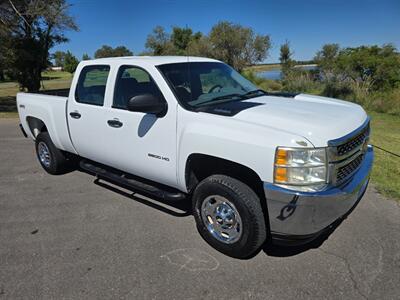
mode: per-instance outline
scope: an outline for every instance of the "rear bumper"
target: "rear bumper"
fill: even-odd
[[[366,190],[373,161],[373,148],[369,146],[362,164],[358,170],[350,180],[340,186],[327,188],[326,190],[315,192],[298,192],[268,183],[264,183],[264,190],[267,203],[272,238],[275,243],[284,244],[304,244],[314,239],[327,230],[333,227],[349,214],[361,199]]]

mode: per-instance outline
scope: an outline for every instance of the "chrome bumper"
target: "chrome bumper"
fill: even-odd
[[[312,239],[328,228],[339,219],[343,218],[347,215],[363,196],[368,184],[373,161],[373,149],[370,145],[366,152],[362,164],[350,180],[339,186],[334,187],[330,187],[325,190],[317,192],[298,192],[268,183],[264,183],[264,189],[267,202],[271,234],[274,239],[278,241],[293,241],[293,242]]]

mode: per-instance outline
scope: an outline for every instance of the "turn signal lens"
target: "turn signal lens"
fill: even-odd
[[[278,165],[286,165],[287,163],[288,154],[287,150],[278,148],[276,154],[276,162],[274,162]]]
[[[275,170],[275,181],[278,182],[287,182],[287,168],[283,168],[277,167]]]

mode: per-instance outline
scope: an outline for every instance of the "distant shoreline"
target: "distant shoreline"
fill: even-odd
[[[256,72],[260,72],[272,70],[279,70],[281,69],[281,65],[280,63],[276,63],[274,64],[260,64],[251,66],[246,68],[246,70],[251,70]],[[317,64],[314,64],[311,63],[307,64],[298,64],[294,66],[295,68],[308,67],[317,67]]]

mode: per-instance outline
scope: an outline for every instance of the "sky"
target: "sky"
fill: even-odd
[[[240,1],[236,0],[200,0],[196,1],[172,0],[114,0],[110,1],[100,0],[70,0],[70,12],[80,29],[78,32],[66,32],[69,42],[54,47],[51,52],[58,50],[69,50],[80,59],[85,52],[92,57],[97,49],[105,44],[115,47],[123,44],[136,54],[144,50],[146,38],[155,26],[161,25],[170,33],[172,26],[189,27],[196,31],[208,34],[213,26],[220,21],[228,21],[250,27],[257,33],[270,35],[272,43],[268,58],[263,62],[268,63],[279,62],[279,46],[288,39],[294,52],[294,60],[311,60],[324,43],[339,43],[343,48],[369,44],[381,45],[387,43],[392,43],[400,50],[400,0],[287,0],[283,1],[257,0]]]

